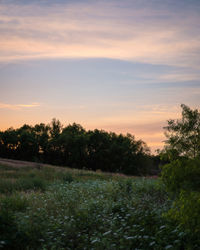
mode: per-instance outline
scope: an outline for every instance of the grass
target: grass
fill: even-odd
[[[37,164],[33,166],[24,166],[20,167],[0,165],[0,194],[10,194],[17,191],[38,190],[45,191],[48,186],[52,183],[56,181],[65,182],[78,181],[83,182],[89,180],[112,180],[110,179],[116,180],[120,180],[128,177],[121,175],[105,173],[99,171],[95,172],[91,171],[57,167],[48,166],[44,166]]]
[[[164,215],[171,208],[172,202],[168,199],[168,195],[159,180],[146,178],[129,178],[125,176],[108,174],[97,172],[47,167],[26,167],[20,168],[1,166],[0,171],[0,249],[96,249],[156,249],[199,249],[196,242],[190,242],[190,234],[185,232],[171,220],[167,219]]]
[[[87,171],[83,175],[83,171],[74,170],[49,167],[38,167],[37,165],[33,167],[22,167],[0,166],[0,193],[6,194],[10,194],[17,191],[37,190],[38,189],[42,191],[46,190],[47,186],[56,181],[66,182],[70,182],[76,179],[77,180],[95,179],[104,175],[97,174]]]

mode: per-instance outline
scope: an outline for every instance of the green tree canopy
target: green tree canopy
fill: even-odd
[[[168,155],[174,158],[174,157],[183,156],[190,158],[194,158],[200,156],[200,113],[197,108],[193,110],[187,106],[183,104],[181,105],[182,111],[182,118],[177,120],[175,120],[171,119],[167,121],[168,125],[164,127],[165,133],[165,135],[167,139],[165,142],[165,152],[168,152]]]

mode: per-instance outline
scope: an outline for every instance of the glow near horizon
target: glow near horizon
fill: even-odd
[[[198,107],[200,103],[200,56],[200,3],[196,1],[156,1],[95,1],[33,1],[21,1],[0,1],[0,10],[0,129],[5,129],[12,126],[17,128],[25,123],[34,124],[42,122],[49,122],[54,116],[66,125],[73,122],[79,123],[87,129],[99,128],[120,133],[129,132],[145,141],[154,149],[162,146],[162,140],[164,139],[162,127],[166,124],[166,119],[177,118],[180,114],[180,104],[184,103],[193,107]]]

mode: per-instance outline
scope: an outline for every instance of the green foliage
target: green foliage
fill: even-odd
[[[16,194],[11,196],[5,197],[1,197],[0,200],[0,248],[7,249],[21,249],[20,244],[21,246],[21,236],[23,239],[24,232],[19,232],[18,230],[16,218],[16,213],[23,212],[25,211],[28,205],[28,200],[24,197],[18,194]]]
[[[65,173],[61,173],[62,175],[61,179],[62,178],[61,180],[65,182],[69,182],[69,183],[73,181],[74,181],[74,179],[71,173],[67,172]]]
[[[170,162],[172,163],[167,164],[162,167],[161,178],[164,183],[165,184],[168,191],[173,192],[179,192],[181,189],[186,190],[193,190],[195,191],[200,190],[200,159],[198,158],[194,159],[181,159]]]
[[[193,247],[191,246],[192,250],[195,245],[197,249],[197,247],[200,246],[200,241],[199,237],[200,233],[200,192],[192,191],[193,192],[181,191],[178,199],[175,200],[171,209],[167,212],[166,217],[171,219],[173,220],[181,226],[182,230],[188,232],[188,237],[190,237],[190,242],[192,242]]]
[[[167,213],[172,206],[173,201],[168,200],[168,194],[165,190],[163,183],[157,179],[151,178],[138,178],[129,177],[119,174],[113,175],[99,171],[95,172],[91,171],[52,167],[47,167],[40,164],[36,164],[32,167],[0,167],[0,177],[5,181],[9,181],[13,183],[12,190],[0,195],[0,248],[5,249],[109,249],[153,249],[157,250],[162,249],[195,249],[198,242],[198,235],[195,233],[192,239],[191,229],[184,226],[178,226],[179,220],[169,216]],[[41,181],[45,183],[45,189],[40,188]],[[33,180],[41,180],[36,185]]]
[[[18,188],[18,190],[39,190],[44,191],[46,187],[46,185],[45,180],[40,179],[42,178],[36,177],[32,177],[27,178],[21,178],[16,181],[16,185]]]
[[[161,160],[169,163],[162,167],[161,178],[167,190],[172,194],[171,199],[174,199],[171,208],[165,213],[165,218],[177,224],[182,232],[179,233],[186,239],[187,236],[188,244],[186,249],[192,250],[200,248],[200,242],[199,238],[200,230],[200,157],[200,112],[197,110],[192,110],[185,105],[181,105],[182,109],[182,119],[177,121],[173,120],[168,120],[168,126],[165,127],[167,139],[165,148],[161,153]]]
[[[10,193],[16,190],[15,187],[15,186],[12,181],[8,179],[9,180],[5,179],[2,179],[0,182],[0,193]]]
[[[22,196],[19,194],[14,194],[10,196],[2,196],[0,199],[0,210],[3,214],[6,211],[24,211],[28,205],[28,201],[27,201],[26,197]]]
[[[50,183],[60,180],[62,182],[69,182],[73,181],[73,177],[71,173],[68,171],[55,170],[54,168],[49,167],[39,166],[39,168],[37,164],[35,166],[31,167],[22,167],[18,168],[16,167],[12,167],[0,166],[0,179],[1,177],[0,186],[0,193],[9,194],[10,194],[17,191],[24,191],[33,190],[44,191]]]
[[[169,153],[172,151],[171,150],[175,152],[176,156],[185,156],[190,158],[194,158],[200,156],[200,112],[196,109],[192,110],[187,106],[183,104],[181,105],[182,111],[182,118],[178,120],[168,120],[168,126],[164,127],[166,138],[167,136],[165,152]],[[174,159],[174,155],[173,157],[172,161]],[[169,156],[169,160],[171,160],[170,158]]]
[[[40,178],[36,177],[31,177],[27,178],[27,177],[25,178],[18,178],[18,179],[14,181],[10,180],[2,180],[0,183],[0,193],[11,193],[17,191],[37,190],[39,190],[44,191],[46,187],[46,182]]]
[[[8,238],[5,231],[0,235],[0,242],[4,241],[5,248],[32,249],[134,249],[176,249],[187,248],[188,243],[183,236],[178,228],[162,217],[162,213],[166,211],[170,207],[166,194],[163,193],[163,188],[158,184],[156,180],[136,179],[123,179],[119,181],[100,181],[74,182],[62,184],[52,184],[45,193],[33,193],[26,195],[28,203],[24,205],[24,210],[16,209],[12,214],[12,230]],[[5,206],[7,211],[9,211],[9,206]]]

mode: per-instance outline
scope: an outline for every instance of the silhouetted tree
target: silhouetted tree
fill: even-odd
[[[25,124],[20,128],[15,130],[11,128],[3,132],[0,132],[0,156],[10,158],[34,161],[39,161],[52,164],[65,165],[74,168],[83,168],[90,169],[95,171],[99,169],[103,171],[112,172],[117,172],[135,175],[149,173],[153,162],[147,146],[142,140],[136,140],[134,136],[130,134],[124,135],[118,135],[114,133],[109,133],[103,130],[96,129],[92,131],[86,131],[81,125],[74,123],[63,128],[62,123],[54,118],[50,124],[46,125],[42,123],[31,126]]]
[[[49,146],[50,132],[50,126],[48,125],[43,124],[45,123],[40,123],[35,125],[33,130],[35,134],[36,139],[39,151],[38,154],[38,160],[43,161],[47,158]]]
[[[61,147],[62,155],[64,164],[67,165],[77,168],[82,168],[86,167],[86,163],[87,153],[86,151],[87,147],[87,137],[86,132],[81,125],[74,123],[71,125],[69,125],[63,129],[59,139],[59,143]]]
[[[18,139],[16,131],[12,128],[10,128],[4,132],[0,132],[0,154],[7,158],[16,158],[16,150],[18,146]]]
[[[63,127],[60,121],[53,118],[49,126],[50,127],[49,132],[50,135],[49,140],[47,154],[47,162],[54,164],[62,164],[61,155],[60,145],[59,142],[59,138],[62,132],[62,127]]]
[[[17,130],[16,131],[18,137],[18,141],[17,154],[20,159],[27,160],[36,160],[39,150],[39,146],[37,143],[37,141],[35,133],[33,127],[25,124],[25,125],[20,128]]]

